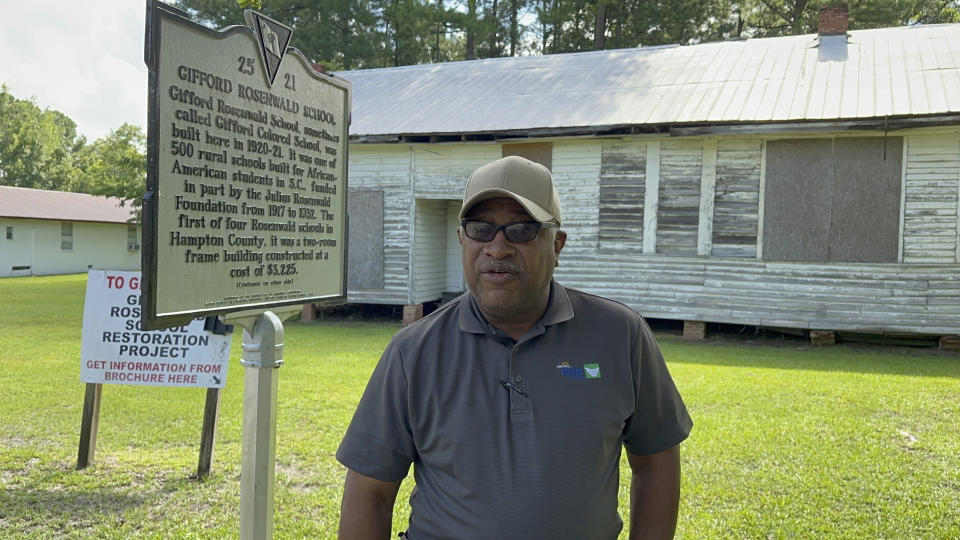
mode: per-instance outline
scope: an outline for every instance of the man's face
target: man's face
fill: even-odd
[[[560,252],[565,242],[565,233],[542,228],[534,240],[524,243],[512,243],[507,240],[503,231],[499,231],[494,239],[488,242],[480,242],[467,237],[462,230],[457,230],[462,250],[462,261],[465,278],[485,317],[495,325],[499,322],[513,324],[529,321],[533,323],[542,315],[549,297],[549,284]],[[519,203],[509,198],[496,198],[483,201],[474,206],[466,215],[466,219],[487,221],[499,225],[520,221],[534,221]]]

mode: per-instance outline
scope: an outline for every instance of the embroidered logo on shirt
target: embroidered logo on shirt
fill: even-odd
[[[556,366],[560,371],[562,377],[568,379],[580,380],[589,379],[597,379],[601,377],[600,366],[598,363],[584,364],[583,367],[577,367],[573,366],[568,362],[564,361]]]

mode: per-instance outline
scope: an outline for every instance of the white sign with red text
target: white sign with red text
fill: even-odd
[[[150,331],[144,330],[141,321],[140,272],[90,270],[88,276],[83,322],[81,361],[81,382],[166,386],[220,388],[225,387],[232,335],[216,335],[204,329],[204,319],[195,319],[189,325]]]

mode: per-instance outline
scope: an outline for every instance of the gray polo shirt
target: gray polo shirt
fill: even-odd
[[[395,335],[374,371],[338,451],[337,459],[349,469],[386,482],[404,478],[413,462],[416,486],[410,498],[411,514],[408,533],[411,540],[490,538],[533,539],[615,539],[622,527],[617,504],[621,444],[632,454],[652,454],[675,446],[688,436],[692,424],[649,328],[636,312],[616,302],[552,283],[549,305],[541,320],[518,343],[487,323],[469,292]]]

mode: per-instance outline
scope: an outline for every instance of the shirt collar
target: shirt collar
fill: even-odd
[[[550,294],[547,307],[541,319],[535,326],[549,326],[567,321],[574,317],[574,312],[566,288],[551,280],[550,287]],[[459,308],[459,321],[461,331],[478,334],[488,333],[488,324],[471,292],[467,291],[461,298]]]

